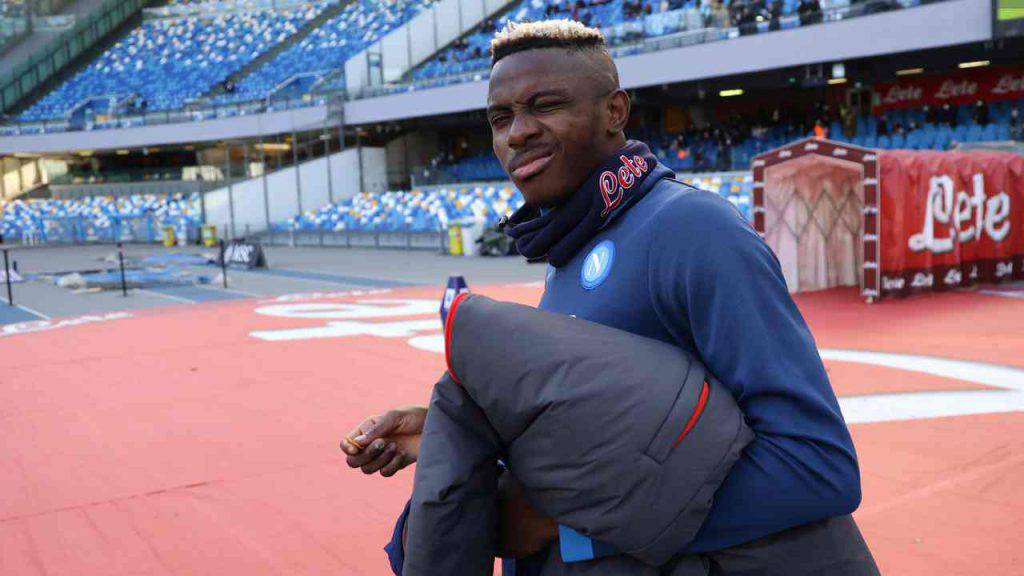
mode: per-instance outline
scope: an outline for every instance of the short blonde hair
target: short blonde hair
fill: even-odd
[[[559,48],[585,50],[591,49],[607,53],[605,38],[599,29],[589,27],[579,22],[567,19],[556,19],[536,22],[508,22],[503,29],[497,32],[490,44],[491,62],[492,66],[505,57],[521,51],[545,48]]]

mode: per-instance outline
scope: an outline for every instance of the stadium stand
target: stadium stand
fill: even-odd
[[[163,110],[178,109],[206,92],[217,83],[276,44],[285,40],[307,21],[315,17],[325,7],[323,2],[296,9],[280,11],[266,10],[232,13],[213,16],[147,20],[84,69],[19,115],[21,120],[32,121],[61,117],[90,98],[120,99],[133,97],[135,107],[144,110]]]
[[[185,195],[140,195],[75,199],[17,200],[0,204],[0,232],[10,241],[59,242],[116,241],[121,239],[157,241],[160,227],[170,226],[178,230],[192,231],[202,224],[200,194]],[[522,207],[522,196],[507,182],[462,186],[446,186],[410,191],[391,191],[379,194],[365,193],[300,215],[273,227],[278,230],[373,231],[403,231],[420,232],[444,230],[453,222],[466,219],[483,220],[493,226],[502,216]],[[726,196],[749,217],[750,173],[694,174],[683,179],[691,185]]]
[[[7,241],[68,243],[77,242],[130,240],[152,242],[160,238],[160,227],[171,226],[182,235],[191,233],[202,224],[199,193],[186,196],[137,195],[124,197],[96,197],[80,199],[35,199],[6,202],[0,201],[0,230]]]
[[[456,187],[442,187],[408,192],[391,191],[380,194],[365,193],[297,216],[286,222],[277,224],[274,228],[282,230],[303,230],[416,231],[437,231],[447,228],[450,222],[466,218],[480,218],[492,224],[523,204],[519,192],[505,182],[496,184]]]
[[[305,74],[319,78],[342,67],[347,59],[406,21],[430,4],[434,0],[355,0],[345,6],[341,13],[315,29],[307,36],[258,68],[235,85],[233,93],[216,96],[213,101],[221,104],[263,98],[290,78]],[[300,94],[312,88],[311,84],[297,84],[297,90]]]
[[[781,119],[773,122],[771,118],[735,117],[712,129],[692,129],[675,135],[648,128],[633,132],[634,136],[649,143],[654,153],[669,167],[679,172],[705,172],[711,170],[740,170],[749,168],[751,159],[759,153],[779,147],[793,140],[814,135],[814,123],[819,122],[827,138],[870,148],[891,149],[923,149],[946,150],[962,143],[1012,140],[1015,129],[1020,132],[1020,122],[1012,119],[1013,110],[1024,111],[1024,100],[1013,101],[996,101],[953,107],[947,112],[922,108],[889,111],[876,115],[860,115],[851,126],[844,127],[842,118],[845,111],[832,111],[826,108],[802,111],[792,110],[775,112]],[[491,153],[470,155],[457,161],[439,163],[435,167],[453,182],[466,182],[504,178],[502,169]]]
[[[605,28],[614,26],[622,22],[625,14],[625,0],[592,0],[581,12],[574,8],[575,4],[569,0],[555,0],[548,2],[533,0],[523,0],[512,7],[505,16],[496,22],[492,20],[484,23],[479,30],[458,40],[434,58],[413,71],[412,78],[418,80],[463,74],[467,72],[486,70],[489,66],[488,46],[496,27],[500,27],[509,21],[517,22],[538,20],[547,18],[570,17],[574,16],[589,25]]]
[[[28,4],[23,0],[2,0],[0,3],[0,52],[4,52],[11,46],[23,37],[28,28]]]
[[[637,53],[643,50],[639,43],[643,40],[691,34],[684,42],[691,43],[724,40],[746,35],[787,29],[870,13],[874,10],[913,7],[920,3],[916,0],[906,0],[899,2],[862,2],[852,3],[848,0],[774,0],[768,1],[718,0],[575,0],[520,0],[500,19],[487,21],[476,31],[460,39],[433,58],[412,71],[410,79],[425,86],[439,86],[487,75],[489,67],[488,46],[494,31],[509,21],[525,21],[554,18],[571,18],[602,29],[615,54],[621,56]]]
[[[331,231],[393,231],[416,232],[440,231],[448,228],[449,224],[467,219],[482,220],[489,225],[495,225],[501,217],[523,206],[522,195],[508,182],[499,182],[462,186],[442,186],[410,191],[391,191],[380,194],[365,193],[297,216],[274,226],[276,230]],[[746,216],[750,217],[752,178],[748,172],[703,174],[684,177],[684,181],[696,187],[725,196]]]
[[[94,114],[106,115],[182,109],[187,103],[221,106],[261,100],[278,91],[295,101],[288,106],[315,105],[324,100],[309,94],[344,89],[343,68],[345,61],[411,18],[435,0],[355,0],[346,4],[341,12],[286,49],[205,101],[197,101],[234,73],[279,44],[327,7],[327,3],[291,4],[271,10],[265,2],[178,2],[158,10],[165,14],[184,13],[193,6],[219,5],[215,18],[207,14],[148,20],[85,69],[22,113],[17,120],[28,123],[64,117],[71,110],[96,97]],[[495,28],[506,22],[568,17],[602,28],[617,56],[627,55],[648,49],[641,45],[644,39],[675,39],[686,44],[719,40],[853,17],[875,11],[917,6],[920,0],[875,0],[852,3],[848,0],[776,0],[766,1],[722,0],[520,0],[499,19],[490,19],[410,72],[405,83],[377,88],[384,92],[443,85],[486,76],[488,67],[487,44]],[[115,125],[89,122],[86,128],[101,128]]]

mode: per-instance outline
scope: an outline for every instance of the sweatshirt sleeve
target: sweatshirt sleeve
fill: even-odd
[[[694,192],[676,197],[660,212],[650,249],[649,282],[654,307],[663,324],[680,344],[696,349],[709,370],[732,392],[756,436],[718,491],[707,521],[685,551],[698,552],[720,549],[823,518],[851,513],[860,503],[860,476],[852,440],[809,330],[786,287],[781,268],[773,252],[727,200],[708,192]]]

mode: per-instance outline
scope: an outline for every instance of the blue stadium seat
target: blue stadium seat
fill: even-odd
[[[300,215],[274,225],[277,230],[328,231],[401,231],[424,232],[445,230],[451,223],[468,218],[494,224],[503,216],[521,207],[524,202],[520,193],[507,183],[491,185],[455,185],[435,187],[407,192],[393,191],[378,194],[364,193]],[[749,218],[751,203],[752,177],[749,173],[725,173],[721,174],[687,175],[682,178],[694,186],[723,195]]]
[[[83,70],[46,95],[19,116],[22,121],[63,118],[69,110],[91,97],[136,95],[146,102],[146,109],[152,111],[180,109],[190,100],[199,97],[234,72],[295,32],[308,20],[318,15],[326,4],[320,3],[284,11],[260,10],[201,17],[165,18],[147,20],[102,54]]]
[[[522,205],[521,195],[508,184],[496,186],[454,186],[404,192],[393,191],[380,194],[364,193],[314,211],[306,212],[274,227],[280,229],[292,230],[365,231],[437,231],[446,229],[451,222],[466,218],[482,219],[492,224]]]
[[[154,241],[159,237],[159,227],[172,226],[182,235],[202,224],[202,208],[199,194],[162,196],[149,194],[118,197],[97,196],[78,199],[43,199],[17,200],[0,204],[0,231],[8,241],[25,239],[30,236],[41,242],[79,242],[88,240],[115,241],[123,239]]]
[[[322,76],[332,71],[343,69],[345,61],[413,17],[429,4],[432,0],[355,0],[345,6],[341,13],[320,25],[307,36],[255,70],[237,83],[233,93],[221,95],[213,100],[217,103],[228,103],[262,98],[283,82],[298,74],[310,74]]]

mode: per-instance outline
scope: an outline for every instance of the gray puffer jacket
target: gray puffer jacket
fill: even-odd
[[[448,373],[435,387],[420,448],[408,525],[404,576],[490,574],[497,545],[496,459],[504,460],[533,506],[560,522],[650,565],[664,565],[695,536],[711,506],[714,493],[753,435],[731,395],[699,362],[679,348],[602,325],[466,293],[453,302],[445,330]]]

